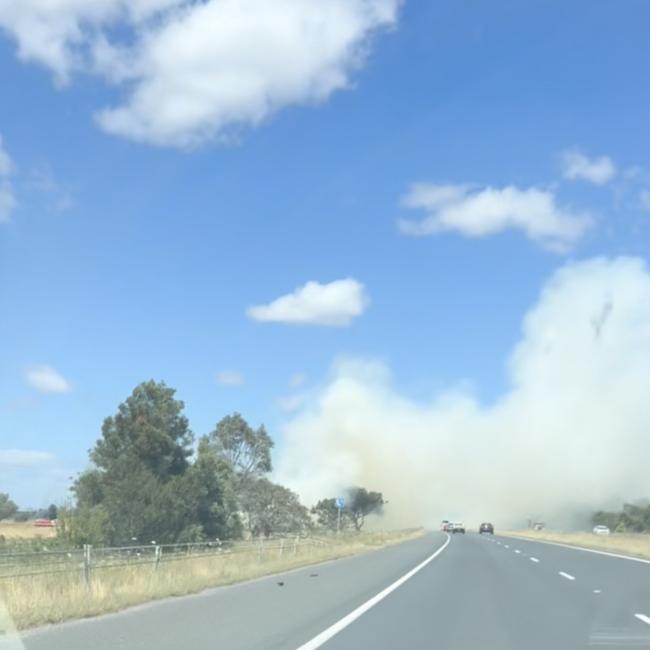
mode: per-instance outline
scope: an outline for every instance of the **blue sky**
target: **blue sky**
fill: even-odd
[[[553,271],[567,262],[602,255],[648,256],[650,168],[647,140],[650,99],[650,41],[646,38],[650,9],[645,2],[438,2],[375,0],[378,16],[356,25],[332,65],[347,87],[326,87],[330,76],[316,70],[298,70],[289,90],[274,78],[267,88],[271,107],[259,114],[253,99],[244,97],[222,110],[219,96],[208,98],[208,116],[189,129],[151,115],[141,129],[142,112],[129,109],[129,93],[165,78],[164,61],[139,77],[120,78],[117,62],[105,73],[83,47],[56,35],[74,54],[68,69],[24,34],[11,6],[0,1],[0,137],[10,165],[0,166],[0,184],[16,201],[0,224],[0,491],[9,491],[20,504],[38,506],[63,497],[69,476],[84,468],[102,422],[142,379],[162,379],[179,391],[195,434],[205,433],[224,415],[237,409],[254,423],[265,422],[281,448],[281,426],[291,416],[277,400],[324,384],[333,363],[344,356],[380,359],[391,367],[395,388],[416,400],[426,400],[442,388],[468,382],[481,402],[496,400],[507,384],[506,359],[519,338],[524,315]],[[344,279],[356,279],[366,300],[346,295],[360,313],[341,326],[258,321],[246,314],[250,306],[267,304],[313,281],[322,286]],[[77,17],[82,33],[103,33],[122,44],[139,39],[141,24],[117,11],[102,18]],[[415,183],[455,188],[455,200],[410,209],[405,203]],[[99,123],[96,112],[121,104],[137,115],[125,128]],[[401,233],[398,220],[422,220],[429,214],[437,224],[428,237]],[[549,211],[527,213],[531,187],[553,201]],[[525,228],[538,217],[562,244],[555,246]],[[241,65],[238,50],[220,62],[213,81],[218,86],[228,65]],[[477,234],[484,226],[485,201],[497,212],[489,233]],[[515,218],[501,189],[517,188]],[[230,372],[234,386],[218,383],[219,372]],[[259,74],[282,77],[286,73],[267,66]],[[300,388],[289,384],[297,373],[306,377]],[[339,17],[324,16],[336,34]],[[165,106],[153,103],[147,110],[164,114]],[[295,19],[289,9],[278,21]]]

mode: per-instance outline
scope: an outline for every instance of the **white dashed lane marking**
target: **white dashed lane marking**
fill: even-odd
[[[647,616],[643,614],[637,613],[634,616],[639,620],[647,624],[648,625],[650,625],[650,617]]]
[[[576,578],[570,574],[566,573],[567,572],[560,571],[559,574],[561,576],[567,579],[567,580],[574,581]]]
[[[535,563],[539,563],[540,561],[540,560],[534,557],[530,557],[530,560]]]

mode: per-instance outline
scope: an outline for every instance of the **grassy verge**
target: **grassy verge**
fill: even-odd
[[[545,541],[551,541],[600,550],[646,558],[650,558],[650,535],[630,534],[614,534],[598,536],[592,533],[578,532],[571,533],[551,531],[530,531],[515,531],[504,534]]]
[[[56,538],[56,528],[42,528],[34,526],[34,521],[22,522],[0,521],[0,536],[7,540],[51,539]]]
[[[364,533],[323,539],[323,545],[306,545],[285,549],[281,556],[277,549],[270,549],[260,554],[257,550],[216,556],[195,556],[161,563],[155,571],[151,564],[97,569],[93,572],[91,593],[87,593],[81,572],[77,572],[2,579],[0,583],[0,609],[4,600],[7,616],[0,615],[0,633],[9,632],[12,625],[21,629],[116,611],[141,603],[169,596],[179,596],[198,592],[211,587],[229,584],[370,550],[405,541],[422,535],[422,530]]]

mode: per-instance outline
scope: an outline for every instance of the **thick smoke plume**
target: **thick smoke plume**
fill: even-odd
[[[650,495],[650,276],[642,260],[634,258],[596,259],[564,266],[551,277],[523,321],[522,335],[507,361],[509,388],[494,404],[481,405],[471,394],[455,389],[436,395],[427,403],[417,403],[397,393],[391,386],[389,370],[380,363],[350,360],[336,364],[330,382],[310,399],[284,430],[286,445],[278,463],[278,478],[298,491],[306,503],[342,492],[350,484],[383,491],[388,501],[386,515],[389,525],[437,525],[442,518],[461,519],[469,526],[490,519],[500,527],[525,525],[527,519],[541,519],[558,526],[567,526],[597,507],[620,507],[621,501]]]

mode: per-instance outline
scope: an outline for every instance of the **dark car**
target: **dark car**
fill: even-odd
[[[490,534],[494,534],[494,529],[493,524],[485,522],[480,525],[479,529],[479,533],[481,534],[485,533]]]

